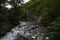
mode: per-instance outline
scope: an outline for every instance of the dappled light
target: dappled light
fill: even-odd
[[[60,40],[60,0],[0,0],[0,40]]]
[[[12,7],[12,5],[6,5],[5,7],[9,9],[13,8]]]

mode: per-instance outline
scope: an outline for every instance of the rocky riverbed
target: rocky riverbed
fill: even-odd
[[[35,24],[35,22],[23,22],[21,21],[19,25],[12,29],[11,30],[11,31],[6,33],[8,34],[4,36],[5,37],[0,38],[0,40],[42,40],[44,35],[44,33],[42,31],[42,27],[38,26],[40,25]]]

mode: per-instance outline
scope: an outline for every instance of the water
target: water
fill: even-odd
[[[0,38],[0,40],[17,40],[18,39],[18,33],[20,33],[22,35],[29,38],[31,40],[32,39],[32,40],[35,39],[36,34],[39,34],[39,31],[40,29],[38,28],[38,25],[35,25],[35,23],[34,22],[23,22],[21,21],[20,25],[17,26],[15,28],[12,29],[11,30],[10,32],[7,32],[7,35],[4,36],[4,37]],[[28,30],[29,29],[30,31],[28,31],[25,33],[25,35],[23,35],[24,34],[25,30]],[[32,38],[34,38],[32,39]],[[39,36],[39,35],[38,35]]]
[[[6,35],[0,39],[1,40],[15,40],[17,37],[17,33],[19,32],[23,33],[25,29],[27,26],[27,22],[21,22],[21,24],[12,29],[11,30],[8,34],[7,32],[7,35]]]

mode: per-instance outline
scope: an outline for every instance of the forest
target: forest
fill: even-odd
[[[49,35],[49,40],[60,40],[60,0],[31,0],[24,4],[23,2],[22,4],[23,0],[9,0],[11,1],[5,0],[0,0],[0,37],[4,37],[2,36],[6,35],[7,31],[8,32],[13,28],[18,25],[19,25],[19,21],[27,21],[34,22],[32,21],[37,22],[35,23],[41,26],[43,26],[43,29],[45,29],[44,32],[45,32],[48,37]],[[12,7],[11,8],[7,8],[6,5],[11,5]]]

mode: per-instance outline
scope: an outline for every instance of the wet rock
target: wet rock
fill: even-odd
[[[11,30],[11,31],[7,33],[8,34],[1,39],[2,40],[12,40],[10,39],[15,40],[15,39],[18,40],[36,40],[40,38],[40,40],[42,36],[40,36],[40,31],[38,30],[41,30],[38,25],[36,25],[30,22],[31,23],[27,22],[20,22],[22,23],[18,26],[17,26]],[[42,32],[41,34],[43,35]],[[24,25],[24,26],[23,27],[23,25]],[[19,27],[20,26],[22,27]]]
[[[20,31],[20,33],[19,31],[17,35],[20,36],[22,36],[26,38],[31,35],[30,34],[30,33],[25,31],[24,33],[24,31]]]

